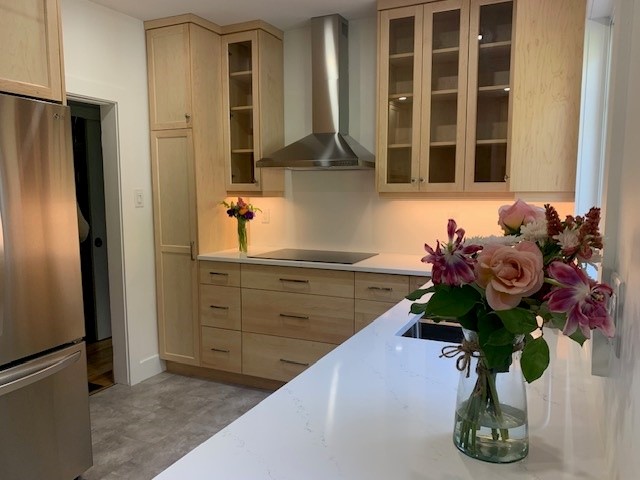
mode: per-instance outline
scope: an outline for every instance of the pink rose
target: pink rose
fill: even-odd
[[[543,258],[541,251],[534,242],[524,241],[513,247],[493,244],[485,246],[477,258],[476,272],[477,284],[486,290],[487,303],[495,310],[507,310],[516,307],[524,297],[531,295],[539,291],[544,281]]]
[[[498,213],[499,218],[498,223],[505,233],[519,233],[521,226],[532,222],[536,220],[545,218],[545,212],[543,208],[530,205],[519,199],[511,206],[505,205],[500,207]]]

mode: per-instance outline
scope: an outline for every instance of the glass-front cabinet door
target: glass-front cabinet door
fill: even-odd
[[[509,141],[511,89],[512,45],[514,9],[512,1],[494,0],[472,0],[470,12],[469,67],[469,92],[467,118],[467,162],[465,170],[465,191],[508,191],[509,154]]]
[[[415,6],[380,12],[379,21],[380,36],[379,97],[379,107],[378,164],[378,189],[382,192],[406,192],[419,190],[420,160],[420,137],[422,54],[422,6]]]
[[[224,36],[223,42],[223,52],[227,52],[227,61],[223,63],[223,75],[226,105],[225,132],[225,143],[227,191],[252,191],[259,190],[258,171],[254,164],[257,160],[255,156],[257,141],[253,132],[260,132],[257,123],[258,119],[255,109],[257,105],[256,99],[257,85],[257,38],[254,31]]]
[[[435,192],[462,191],[464,183],[465,125],[467,91],[468,9],[462,9],[463,0],[448,0],[426,4],[424,8],[423,77],[422,139],[420,171],[419,179],[422,190]]]

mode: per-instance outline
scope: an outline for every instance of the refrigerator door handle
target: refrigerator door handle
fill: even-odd
[[[32,361],[25,364],[10,369],[5,372],[0,373],[0,397],[11,392],[37,382],[62,370],[79,360],[81,356],[81,351],[77,351],[70,354],[63,354],[56,357]]]
[[[0,207],[0,338],[3,334],[4,324],[5,300],[5,258],[4,235],[4,231],[2,210]]]

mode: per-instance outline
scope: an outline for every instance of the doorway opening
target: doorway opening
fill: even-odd
[[[74,101],[68,101],[71,111],[72,135],[77,204],[79,212],[80,250],[87,353],[87,367],[89,392],[94,393],[114,384],[113,357],[109,284],[109,273],[107,251],[107,231],[106,224],[101,122],[100,106]]]

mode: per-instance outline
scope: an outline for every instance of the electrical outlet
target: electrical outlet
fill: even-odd
[[[613,271],[610,278],[610,285],[613,291],[608,307],[608,312],[613,319],[616,330],[615,336],[613,340],[613,346],[614,352],[617,358],[620,358],[621,354],[621,342],[622,324],[623,294],[623,287],[624,285],[618,273]]]
[[[261,220],[262,218],[261,223],[264,224],[269,224],[270,222],[270,211],[269,209],[265,209],[262,211]]]

